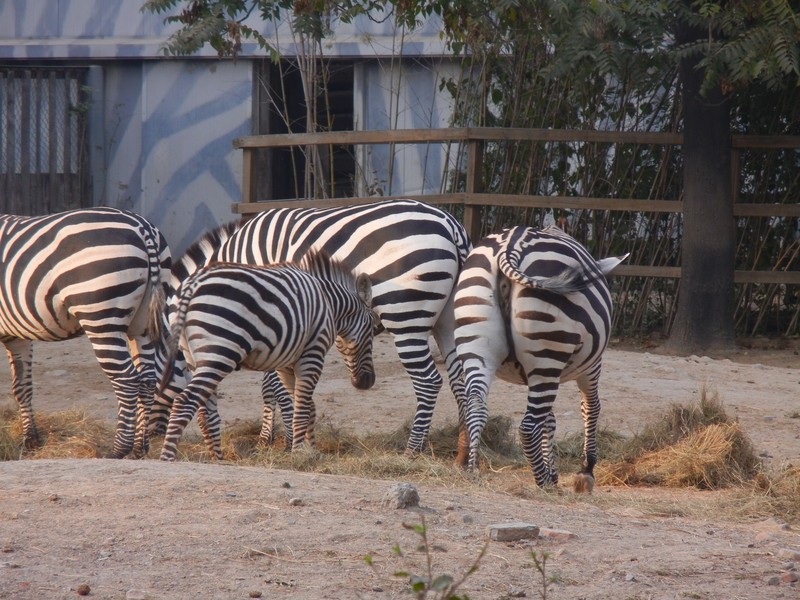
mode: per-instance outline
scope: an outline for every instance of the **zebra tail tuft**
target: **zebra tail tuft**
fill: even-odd
[[[165,320],[166,302],[166,294],[162,285],[158,285],[155,290],[150,299],[147,333],[150,338],[154,343],[166,334]]]

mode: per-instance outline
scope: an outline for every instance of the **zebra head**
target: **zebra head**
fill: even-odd
[[[308,252],[299,266],[316,277],[323,283],[334,313],[336,336],[335,343],[350,373],[352,386],[364,390],[371,388],[376,380],[372,352],[374,330],[378,325],[377,316],[372,309],[372,285],[368,275],[363,273],[356,276],[339,262],[332,259],[324,252]]]
[[[367,275],[362,273],[355,281],[356,295],[358,302],[354,303],[348,314],[344,314],[339,321],[337,330],[336,345],[338,350],[342,355],[346,365],[351,375],[351,383],[355,388],[364,390],[372,387],[376,380],[372,355],[373,335],[377,320],[375,313],[371,310],[372,292],[371,281]]]

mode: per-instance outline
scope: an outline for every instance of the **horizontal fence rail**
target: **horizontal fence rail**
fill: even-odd
[[[234,140],[234,147],[243,149],[242,202],[232,204],[232,212],[245,216],[275,207],[331,207],[367,203],[389,199],[411,198],[434,204],[462,205],[464,212],[463,223],[474,241],[479,236],[481,211],[488,206],[528,208],[573,209],[666,213],[683,213],[683,202],[678,200],[567,196],[545,196],[484,193],[481,178],[481,163],[485,143],[506,141],[673,145],[682,145],[682,133],[636,132],[584,130],[465,127],[467,128],[382,130],[260,135],[241,137]],[[256,196],[255,151],[267,148],[328,145],[420,144],[422,143],[457,143],[466,145],[466,191],[441,194],[408,194],[404,195],[292,200],[259,200]],[[739,152],[751,149],[800,149],[800,136],[732,135],[731,140],[733,182],[739,173]],[[800,218],[800,204],[756,203],[739,202],[738,185],[734,185],[733,213],[734,217],[767,217]],[[735,283],[778,284],[800,285],[800,271],[734,271]],[[620,265],[615,271],[615,275],[631,277],[681,278],[681,267],[635,265]]]

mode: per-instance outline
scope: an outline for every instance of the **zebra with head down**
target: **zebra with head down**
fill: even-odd
[[[177,312],[173,315],[170,338],[171,356],[162,377],[161,388],[173,378],[172,364],[177,357],[179,343],[191,371],[189,385],[174,399],[161,455],[161,460],[175,460],[178,440],[200,406],[199,423],[208,449],[218,458],[222,457],[220,445],[220,421],[216,406],[216,389],[226,376],[239,367],[263,371],[278,371],[294,397],[292,449],[297,449],[306,443],[313,447],[315,415],[313,393],[322,371],[327,350],[335,343],[351,373],[351,382],[357,389],[368,389],[376,382],[372,359],[372,337],[375,320],[371,307],[371,284],[367,275],[356,276],[323,253],[309,252],[298,265],[286,263],[262,267],[229,263],[214,263],[197,271],[183,282],[177,297]]]
[[[171,267],[170,251],[161,232],[141,216],[120,209],[97,207],[35,217],[0,215],[0,338],[6,348],[11,366],[13,392],[19,406],[23,427],[23,445],[31,449],[41,442],[33,417],[31,364],[33,341],[63,341],[86,333],[102,369],[110,380],[118,401],[118,417],[112,457],[121,458],[132,452],[136,456],[143,456],[147,450],[147,423],[156,382],[154,344],[147,328],[149,311],[159,316]]]
[[[332,208],[278,208],[262,211],[245,222],[227,225],[210,232],[189,249],[173,268],[175,287],[202,266],[214,261],[259,265],[298,260],[311,250],[324,251],[354,272],[369,275],[373,288],[372,306],[380,321],[379,326],[392,334],[400,361],[410,376],[416,398],[416,409],[406,449],[407,453],[417,453],[423,448],[433,415],[436,398],[443,384],[429,345],[429,337],[433,337],[443,358],[451,388],[459,403],[463,405],[463,387],[460,361],[456,360],[452,301],[457,277],[471,246],[463,226],[451,215],[437,207],[413,200],[388,200],[379,202]],[[282,393],[280,383],[274,373],[267,372],[261,388],[268,398],[278,395],[287,431],[291,430],[291,398]],[[153,414],[153,430],[162,431],[176,390],[168,385],[163,394],[157,394]],[[272,411],[269,402],[265,402],[262,441],[268,443],[272,434]]]

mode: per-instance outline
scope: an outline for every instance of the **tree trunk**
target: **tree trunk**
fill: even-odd
[[[684,162],[683,218],[681,277],[676,315],[666,347],[674,352],[685,354],[728,348],[734,345],[734,308],[735,226],[732,203],[730,145],[730,109],[728,99],[716,87],[704,96],[700,95],[704,72],[695,68],[696,59],[681,63],[684,134],[683,152]]]

